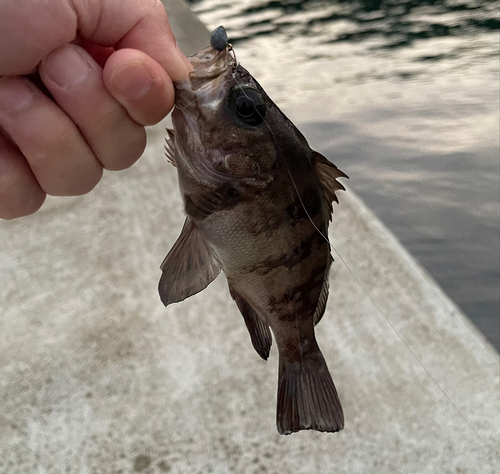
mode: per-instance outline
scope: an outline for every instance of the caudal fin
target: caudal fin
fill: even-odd
[[[280,434],[290,434],[297,431],[309,429],[326,432],[336,432],[344,428],[344,420],[342,408],[337,392],[323,356],[319,351],[305,356],[301,362],[290,362],[283,360],[280,355],[280,362],[278,386],[277,417],[277,427]]]

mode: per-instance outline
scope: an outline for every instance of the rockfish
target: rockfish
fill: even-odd
[[[211,45],[189,58],[194,70],[186,81],[175,84],[176,99],[166,148],[168,160],[177,168],[180,189],[187,216],[181,234],[161,265],[162,275],[159,284],[160,297],[165,306],[185,299],[199,292],[212,282],[222,270],[227,278],[231,295],[242,314],[254,348],[263,359],[268,359],[273,333],[279,352],[279,372],[277,406],[277,427],[280,434],[288,434],[305,429],[332,432],[340,431],[344,425],[343,413],[336,389],[315,338],[314,327],[323,316],[328,296],[328,275],[332,259],[327,238],[335,192],[344,188],[336,179],[347,176],[323,156],[310,148],[305,138],[278,108],[248,71],[238,64],[223,28],[219,27],[212,35]]]

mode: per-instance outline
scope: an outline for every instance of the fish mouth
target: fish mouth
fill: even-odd
[[[231,78],[232,73],[238,65],[231,47],[230,45],[221,51],[216,50],[209,46],[188,58],[193,67],[188,80],[175,84],[176,93],[175,106],[183,108],[196,101],[199,105],[206,105],[212,107],[216,107],[224,95],[224,86]]]
[[[215,78],[223,74],[236,65],[236,62],[231,45],[220,51],[216,50],[209,46],[188,58],[192,65],[194,70],[190,75],[191,82],[201,79],[208,80]]]

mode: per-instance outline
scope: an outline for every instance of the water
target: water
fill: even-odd
[[[351,1],[299,0],[203,0],[191,2],[192,8],[211,30],[223,23],[240,60],[254,75],[287,115],[298,125],[313,146],[351,176],[350,185],[376,213],[496,347],[500,350],[499,306],[500,234],[499,131],[499,3],[486,0],[375,0]]]

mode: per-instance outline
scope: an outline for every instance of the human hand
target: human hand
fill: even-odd
[[[173,108],[174,94],[172,82],[185,79],[191,68],[188,61],[178,49],[163,6],[159,0],[17,0],[0,3],[0,217],[10,219],[34,213],[41,207],[47,194],[63,196],[86,194],[101,180],[103,169],[118,170],[130,167],[142,155],[146,142],[144,126],[159,122]],[[24,76],[37,71],[52,100]]]

